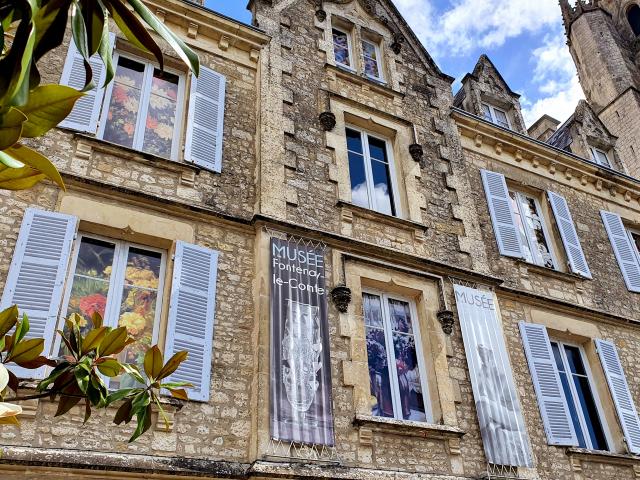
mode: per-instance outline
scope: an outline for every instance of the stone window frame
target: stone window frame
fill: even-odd
[[[583,319],[558,311],[539,307],[535,305],[525,304],[525,316],[529,322],[544,325],[547,329],[550,340],[576,345],[580,347],[584,356],[583,361],[591,373],[590,385],[599,403],[600,408],[599,412],[609,447],[609,452],[616,454],[627,452],[623,431],[617,416],[616,410],[595,344],[594,339],[607,337],[595,322],[590,319]],[[535,427],[542,428],[541,424]]]
[[[183,161],[179,158],[183,148],[182,136],[190,133],[182,131],[187,129],[186,113],[188,109],[188,76],[185,71],[178,68],[172,68],[165,65],[164,70],[168,73],[178,76],[178,95],[176,101],[176,112],[174,118],[174,129],[172,141],[171,153],[169,157],[159,157],[178,162]],[[146,119],[142,116],[148,109],[151,93],[151,85],[153,77],[149,78],[149,70],[153,75],[153,70],[159,67],[157,63],[146,56],[127,51],[118,44],[118,48],[114,48],[113,55],[113,63],[116,70],[120,57],[144,65],[143,82],[145,82],[141,89],[141,95],[139,101],[139,117],[136,124],[134,135],[134,139],[139,136],[143,136],[146,125]],[[110,82],[105,91],[101,107],[96,135],[97,139],[104,140],[104,133],[107,123],[110,104],[115,83],[115,79]],[[134,145],[126,148],[131,148],[136,151],[145,153],[141,146]]]
[[[613,445],[613,442],[608,423],[603,410],[603,403],[596,388],[592,371],[592,366],[585,352],[584,345],[573,341],[558,339],[552,334],[549,339],[551,344],[557,344],[561,349],[561,354],[562,360],[566,370],[569,364],[564,346],[574,347],[578,349],[585,370],[589,388],[591,392],[606,441],[609,448]],[[565,370],[574,405],[583,434],[587,443],[587,449],[591,450],[595,450],[591,444],[591,440],[585,428],[586,424],[586,420],[584,417],[583,408],[579,401],[571,372]],[[571,399],[567,398],[567,404]],[[603,450],[607,453],[611,450]]]
[[[424,387],[431,414],[430,423],[405,420],[393,420],[394,424],[411,429],[418,429],[436,425],[457,428],[458,424],[455,403],[456,395],[452,380],[449,375],[447,352],[450,347],[448,341],[437,319],[437,313],[441,307],[440,302],[440,289],[437,279],[421,276],[386,265],[378,265],[343,257],[345,283],[352,291],[352,300],[346,313],[340,313],[339,329],[341,337],[347,337],[350,341],[350,358],[342,361],[343,385],[353,387],[353,410],[356,418],[366,418],[368,423],[385,423],[391,419],[372,417],[370,385],[364,316],[362,306],[363,292],[372,289],[410,299],[415,303],[417,325],[421,336],[424,373],[427,382]]]
[[[385,64],[383,50],[383,41],[378,34],[366,31],[363,27],[360,34],[361,38],[362,65],[363,75],[372,80],[379,83],[386,83],[385,78]],[[368,43],[374,46],[377,57],[378,76],[371,76],[364,71],[365,56],[364,55],[364,43]]]

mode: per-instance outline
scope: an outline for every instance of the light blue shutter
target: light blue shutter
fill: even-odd
[[[62,297],[62,293],[77,223],[77,217],[30,208],[25,211],[0,306],[3,310],[14,304],[18,305],[21,314],[26,312],[31,326],[26,338],[41,337],[45,339],[44,353],[49,354],[54,337]],[[24,378],[43,378],[44,368],[32,370],[11,367],[15,374]]]
[[[72,111],[59,126],[89,133],[96,133],[104,92],[103,84],[106,76],[106,70],[99,55],[95,54],[90,59],[93,75],[93,80],[96,86],[77,101]],[[85,83],[85,72],[83,60],[72,39],[69,46],[65,63],[60,83],[81,90]],[[112,48],[115,42],[115,34],[110,33],[109,37]]]
[[[538,401],[540,411],[549,445],[577,446],[578,442],[565,396],[546,329],[543,325],[519,322],[519,326],[529,367]]]
[[[587,278],[592,278],[580,241],[578,237],[574,222],[566,200],[564,197],[554,192],[548,191],[548,196],[565,249],[572,272]]]
[[[201,66],[199,77],[191,76],[191,82],[188,121],[185,146],[185,160],[190,161],[202,167],[220,173],[222,162],[223,130],[224,118],[226,77],[208,68]]]
[[[635,246],[631,244],[629,237],[620,216],[614,213],[606,211],[601,211],[601,215],[613,249],[628,289],[631,291],[640,293],[640,265],[634,250]]]
[[[640,423],[637,413],[618,354],[614,342],[596,339],[595,343],[608,383],[609,387],[623,431],[628,450],[632,453],[636,454],[640,453]]]
[[[214,323],[218,252],[203,247],[182,242],[177,242],[174,263],[174,267],[165,353],[166,360],[176,352],[185,350],[189,352],[187,359],[171,377],[171,381],[184,381],[193,384],[193,388],[186,389],[191,400],[205,401],[209,399]]]
[[[523,258],[520,235],[512,209],[509,193],[504,176],[502,174],[485,170],[481,170],[481,174],[492,220],[496,239],[501,254],[507,256],[519,258]]]

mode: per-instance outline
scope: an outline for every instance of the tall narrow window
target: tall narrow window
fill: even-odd
[[[334,27],[332,31],[333,38],[334,56],[336,64],[350,69],[354,68],[352,60],[351,35],[348,32]]]
[[[424,373],[414,305],[410,302],[394,298],[385,294],[375,293],[363,293],[363,302],[371,393],[376,402],[372,409],[372,414],[377,416],[416,421],[427,421],[429,413],[427,407]]]
[[[608,450],[608,445],[596,398],[593,392],[590,378],[583,355],[582,349],[577,346],[552,341],[551,345],[567,402],[580,447],[596,450]]]
[[[498,108],[488,104],[484,103],[482,105],[482,112],[485,119],[505,128],[511,128],[506,112]]]
[[[509,191],[516,224],[519,229],[522,250],[527,261],[534,264],[548,268],[557,268],[557,267],[550,244],[549,237],[542,214],[540,205],[537,199],[521,192]]]
[[[380,61],[381,57],[379,44],[373,42],[368,40],[363,40],[362,43],[364,66],[364,73],[369,77],[376,80],[382,81],[383,79],[382,71]]]
[[[109,87],[102,116],[99,136],[105,140],[166,158],[173,158],[177,156],[180,127],[183,81],[183,77],[160,69],[149,63],[128,58],[119,54],[115,54],[116,70],[115,76]]]
[[[629,9],[627,13],[627,17],[632,30],[636,36],[640,36],[640,6],[636,5],[632,5]]]
[[[632,246],[635,247],[635,253],[637,257],[638,263],[639,265],[640,263],[640,232],[635,230],[630,230],[627,232],[631,242]]]
[[[593,161],[599,164],[606,167],[612,167],[609,161],[608,154],[604,151],[595,147],[590,147],[592,157]]]
[[[157,327],[160,315],[160,302],[165,265],[165,256],[163,252],[137,246],[124,242],[82,235],[78,245],[70,281],[71,287],[67,296],[65,317],[74,313],[81,317],[81,331],[89,330],[92,313],[98,313],[103,317],[105,326],[124,326],[136,342],[128,346],[118,357],[121,361],[142,366],[145,352],[157,338]],[[110,385],[116,388],[128,386],[121,383],[120,378],[112,378]],[[60,345],[60,354],[66,353],[64,345]],[[123,377],[122,381],[129,381],[130,377]]]
[[[388,150],[388,145],[386,141],[362,131],[347,127],[346,132],[352,195],[352,202],[357,205],[389,215],[396,215],[397,211],[395,202],[393,176],[393,165]]]

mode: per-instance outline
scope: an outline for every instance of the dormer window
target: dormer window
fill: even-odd
[[[627,17],[632,30],[636,36],[640,36],[640,6],[636,5],[632,5],[627,12]]]
[[[611,164],[609,160],[607,152],[595,147],[591,146],[590,149],[592,160],[598,164],[606,167],[611,168]]]
[[[333,37],[334,57],[337,65],[353,70],[354,68],[352,57],[352,47],[351,36],[348,31],[333,27]]]
[[[381,64],[380,45],[377,43],[367,39],[362,39],[363,63],[363,67],[365,75],[375,80],[382,81],[383,79]]]
[[[505,111],[486,103],[482,104],[483,115],[485,119],[502,127],[510,129],[511,127],[509,122],[508,117]]]

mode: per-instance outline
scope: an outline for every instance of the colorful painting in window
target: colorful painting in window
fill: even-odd
[[[103,138],[108,141],[128,147],[133,147],[143,86],[145,65],[120,56],[115,75]]]
[[[159,69],[155,69],[152,81],[147,114],[143,147],[143,151],[166,158],[171,156],[177,107],[179,77],[166,72],[163,74]]]
[[[379,65],[378,54],[376,45],[372,43],[367,41],[363,41],[362,43],[364,62],[364,71],[367,76],[377,79],[381,77]]]
[[[333,36],[334,54],[336,63],[344,66],[351,67],[351,64],[349,48],[349,41],[348,34],[335,29],[333,29]]]

